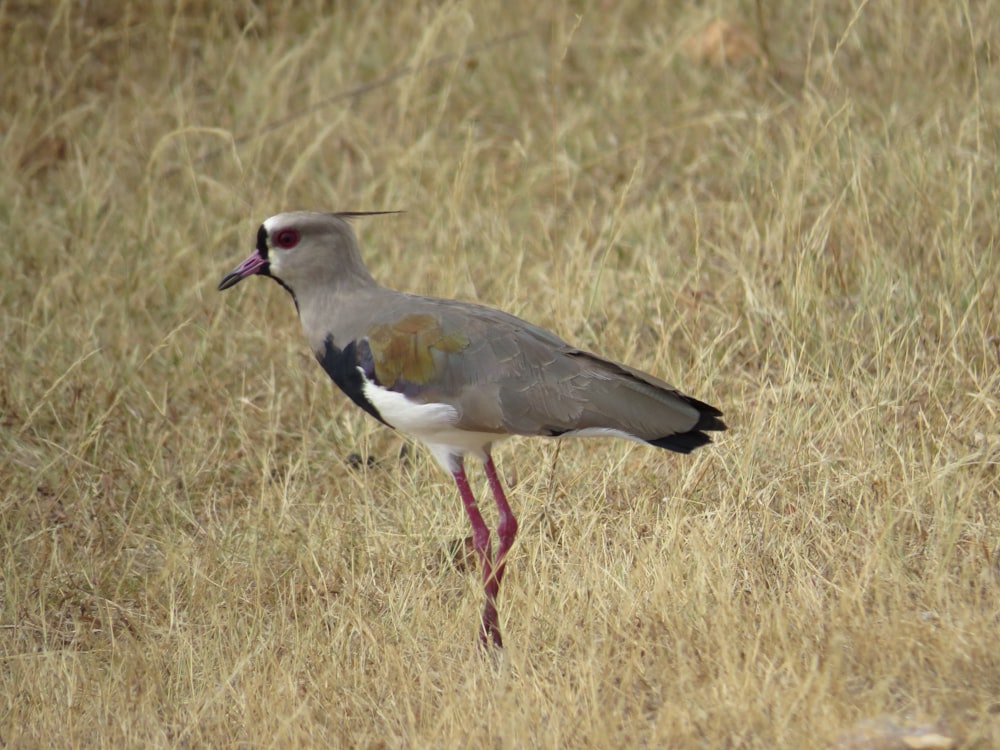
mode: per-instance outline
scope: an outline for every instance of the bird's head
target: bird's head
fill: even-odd
[[[233,287],[245,278],[254,275],[268,276],[275,280],[294,296],[315,285],[322,285],[329,289],[344,283],[366,285],[374,283],[361,259],[356,237],[347,220],[351,216],[371,215],[367,213],[323,213],[299,211],[275,215],[267,219],[258,229],[255,250],[249,257],[223,277],[218,287],[220,291]]]

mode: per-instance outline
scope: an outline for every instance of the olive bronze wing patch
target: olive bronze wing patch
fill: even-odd
[[[461,333],[444,331],[438,318],[429,314],[411,314],[390,323],[377,324],[370,329],[367,336],[373,362],[375,379],[385,387],[397,390],[404,390],[406,386],[432,386],[441,380],[448,355],[462,352],[469,344],[469,339]]]

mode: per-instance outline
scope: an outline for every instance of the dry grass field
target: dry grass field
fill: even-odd
[[[13,0],[0,4],[0,304],[0,747],[69,747],[914,748],[1000,748],[1000,2],[762,2],[399,3]],[[313,360],[287,294],[261,278],[219,295],[218,279],[248,254],[263,218],[290,209],[406,211],[354,222],[375,277],[396,288],[502,306],[590,349],[657,374],[724,411],[731,430],[690,457],[612,440],[509,440],[496,453],[522,524],[499,603],[507,649],[495,660],[476,650],[481,583],[446,552],[470,530],[451,480],[427,455],[349,404]],[[486,493],[480,466],[470,463],[475,490]]]

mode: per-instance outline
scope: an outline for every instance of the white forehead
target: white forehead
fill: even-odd
[[[288,223],[289,214],[284,213],[272,216],[266,219],[263,223],[266,232],[270,235],[276,227],[281,226]]]
[[[275,231],[287,227],[294,227],[298,229],[314,231],[321,230],[328,230],[336,227],[344,222],[338,223],[336,215],[309,211],[293,211],[277,214],[268,218],[263,222],[263,226],[268,235],[272,236]]]

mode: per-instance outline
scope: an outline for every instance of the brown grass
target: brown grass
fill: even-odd
[[[576,3],[542,11],[533,3],[2,3],[0,7],[0,220],[4,235],[0,388],[0,746],[674,747],[905,747],[907,733],[977,748],[1000,747],[1000,367],[998,205],[1000,194],[1000,3],[766,3],[763,34],[752,4]],[[348,404],[311,360],[286,294],[262,280],[220,297],[217,280],[248,252],[260,220],[285,208],[408,211],[357,223],[375,276],[404,289],[507,307],[581,344],[661,375],[724,410],[733,428],[713,447],[686,458],[615,441],[511,441],[498,454],[523,525],[500,602],[508,649],[496,665],[476,652],[479,583],[446,563],[443,549],[469,532],[453,485],[420,448],[399,462],[400,439]],[[714,68],[684,57],[684,44],[719,15],[756,33],[767,60]],[[336,94],[406,69],[387,84],[329,103]],[[463,50],[523,29],[526,34],[460,57]],[[375,457],[373,465],[352,468],[349,453]]]

